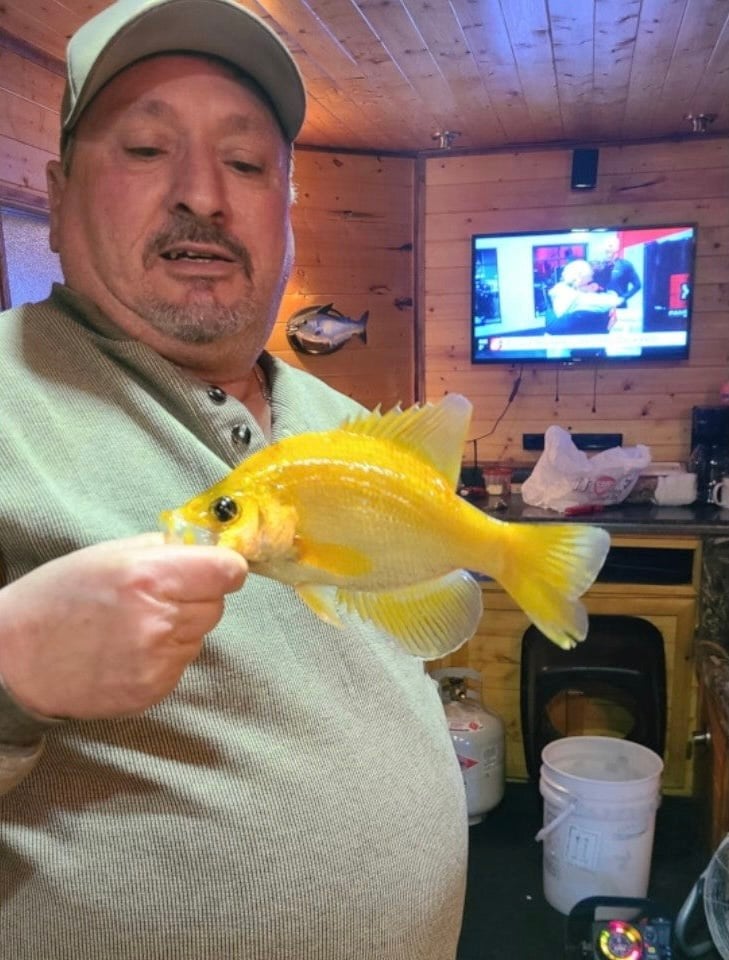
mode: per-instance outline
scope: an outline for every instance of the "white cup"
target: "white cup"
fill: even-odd
[[[729,509],[729,477],[723,477],[720,481],[715,484],[711,490],[710,498],[712,503],[725,509]],[[725,495],[724,490],[728,490]]]
[[[690,504],[696,500],[697,484],[697,478],[696,473],[672,471],[658,477],[653,497],[655,504],[669,506],[678,506]]]

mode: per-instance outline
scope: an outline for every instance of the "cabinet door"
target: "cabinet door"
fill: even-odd
[[[698,793],[707,800],[706,830],[708,850],[714,851],[729,831],[729,741],[720,720],[717,708],[711,696],[706,690],[702,688],[700,714],[702,731],[708,732],[710,739],[708,743],[696,747]]]

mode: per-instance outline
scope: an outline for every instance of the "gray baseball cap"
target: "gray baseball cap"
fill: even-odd
[[[62,104],[62,142],[96,94],[117,73],[144,57],[167,52],[186,52],[214,56],[229,62],[254,80],[267,96],[286,137],[293,143],[303,123],[306,106],[305,91],[301,76],[291,53],[275,33],[258,17],[233,0],[116,0],[80,27],[70,40],[67,49],[67,81]]]

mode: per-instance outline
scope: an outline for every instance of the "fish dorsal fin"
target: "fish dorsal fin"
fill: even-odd
[[[448,394],[436,404],[414,405],[404,412],[399,406],[382,415],[379,407],[367,414],[343,424],[343,429],[348,431],[388,440],[404,447],[419,456],[445,477],[455,489],[460,475],[463,453],[471,418],[472,404],[460,394]]]

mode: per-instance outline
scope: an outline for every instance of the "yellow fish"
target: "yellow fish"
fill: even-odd
[[[603,529],[574,523],[508,523],[492,518],[457,495],[456,490],[472,407],[464,397],[450,393],[438,403],[364,414],[332,430],[286,437],[253,455],[214,486],[177,509],[163,512],[159,520],[170,541],[218,543],[242,553],[251,571],[292,585],[302,600],[322,619],[338,625],[341,607],[375,623],[417,657],[433,660],[456,649],[474,634],[482,614],[481,587],[467,571],[477,571],[498,581],[544,634],[567,649],[587,634],[587,613],[578,598],[591,586],[606,557],[610,538]]]

